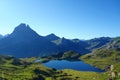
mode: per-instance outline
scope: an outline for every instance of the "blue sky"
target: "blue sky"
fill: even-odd
[[[39,34],[43,36],[52,33],[54,33],[59,36],[62,37],[70,38],[89,39],[97,37],[108,36],[112,37],[119,36],[120,36],[120,0],[0,0],[0,34],[4,34],[11,33],[15,27],[21,23],[25,23],[30,25],[30,27],[36,31]]]

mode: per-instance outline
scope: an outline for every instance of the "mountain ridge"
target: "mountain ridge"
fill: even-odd
[[[110,41],[110,38],[107,42],[106,39],[105,37],[105,41],[104,44],[101,44],[102,40],[101,42],[102,39],[98,40],[96,40],[96,46],[95,46],[91,49],[87,48],[93,45],[92,41],[81,40],[77,39],[79,40],[72,40],[64,38],[65,37],[61,38],[59,37],[54,34],[53,33],[46,36],[42,36],[38,34],[27,25],[23,23],[22,23],[16,27],[12,33],[5,37],[1,39],[0,40],[0,53],[5,54],[14,55],[12,56],[19,57],[23,57],[40,56],[46,56],[54,54],[58,52],[63,52],[67,51],[72,50],[79,53],[80,54],[86,54],[92,51],[92,49],[95,49],[104,45]],[[87,43],[90,41],[90,43],[90,44]],[[99,45],[100,44],[102,45]],[[99,47],[96,47],[97,46]]]

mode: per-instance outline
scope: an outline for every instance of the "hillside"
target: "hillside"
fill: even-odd
[[[4,63],[1,65],[0,66],[0,74],[3,74],[1,75],[0,75],[0,79],[3,80],[3,79],[6,80],[21,80],[25,79],[30,80],[36,80],[40,79],[41,80],[45,80],[45,77],[48,77],[52,75],[50,74],[54,72],[54,70],[46,68],[40,64],[29,62],[24,61],[26,60],[21,60],[10,56],[6,56],[0,55],[0,63]]]
[[[87,49],[88,49],[92,51],[93,50],[97,48],[99,48],[106,44],[106,43],[110,42],[112,38],[108,37],[99,37],[101,38],[96,38],[84,41],[87,43],[87,47],[86,45]]]
[[[50,56],[45,56],[40,58],[41,61],[39,62],[47,62],[53,60],[64,60],[75,61],[79,61],[80,60],[79,57],[82,56],[78,53],[74,51],[70,50],[71,51],[62,52],[64,53],[60,52]],[[39,60],[39,59],[38,58],[38,60]]]
[[[119,38],[115,38],[111,40],[112,41],[102,47],[95,50],[91,53],[83,56],[82,55],[81,59],[90,64],[102,69],[109,70],[107,71],[111,70],[109,68],[111,65],[114,66],[113,71],[116,72],[116,75],[120,73],[120,66],[119,68],[120,64],[120,38],[118,37]]]

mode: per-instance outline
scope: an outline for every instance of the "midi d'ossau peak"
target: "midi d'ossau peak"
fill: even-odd
[[[0,53],[6,54],[13,55],[16,57],[25,57],[36,56],[40,56],[49,55],[55,52],[57,52],[57,49],[55,44],[47,40],[42,36],[41,36],[38,34],[27,25],[25,24],[20,24],[20,25],[16,27],[12,33],[3,39],[0,40]]]
[[[21,23],[21,24],[17,26],[14,30],[11,35],[14,36],[19,36],[17,37],[23,36],[24,37],[25,35],[26,39],[28,37],[40,37],[40,35],[39,35],[33,30],[29,27],[30,26],[23,23]]]

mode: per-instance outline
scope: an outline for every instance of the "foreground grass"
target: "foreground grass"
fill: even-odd
[[[63,70],[58,70],[50,69],[45,67],[40,64],[34,64],[30,66],[25,68],[23,67],[19,67],[15,66],[11,67],[4,66],[0,66],[0,79],[9,80],[106,80],[107,78],[106,73],[102,73],[88,72],[84,72],[72,70],[67,69]]]
[[[108,78],[108,77],[107,73],[101,73],[91,72],[87,72],[77,71],[71,70],[65,69],[67,70],[62,70],[69,75],[73,75],[70,77],[75,77],[75,80],[107,80]]]

